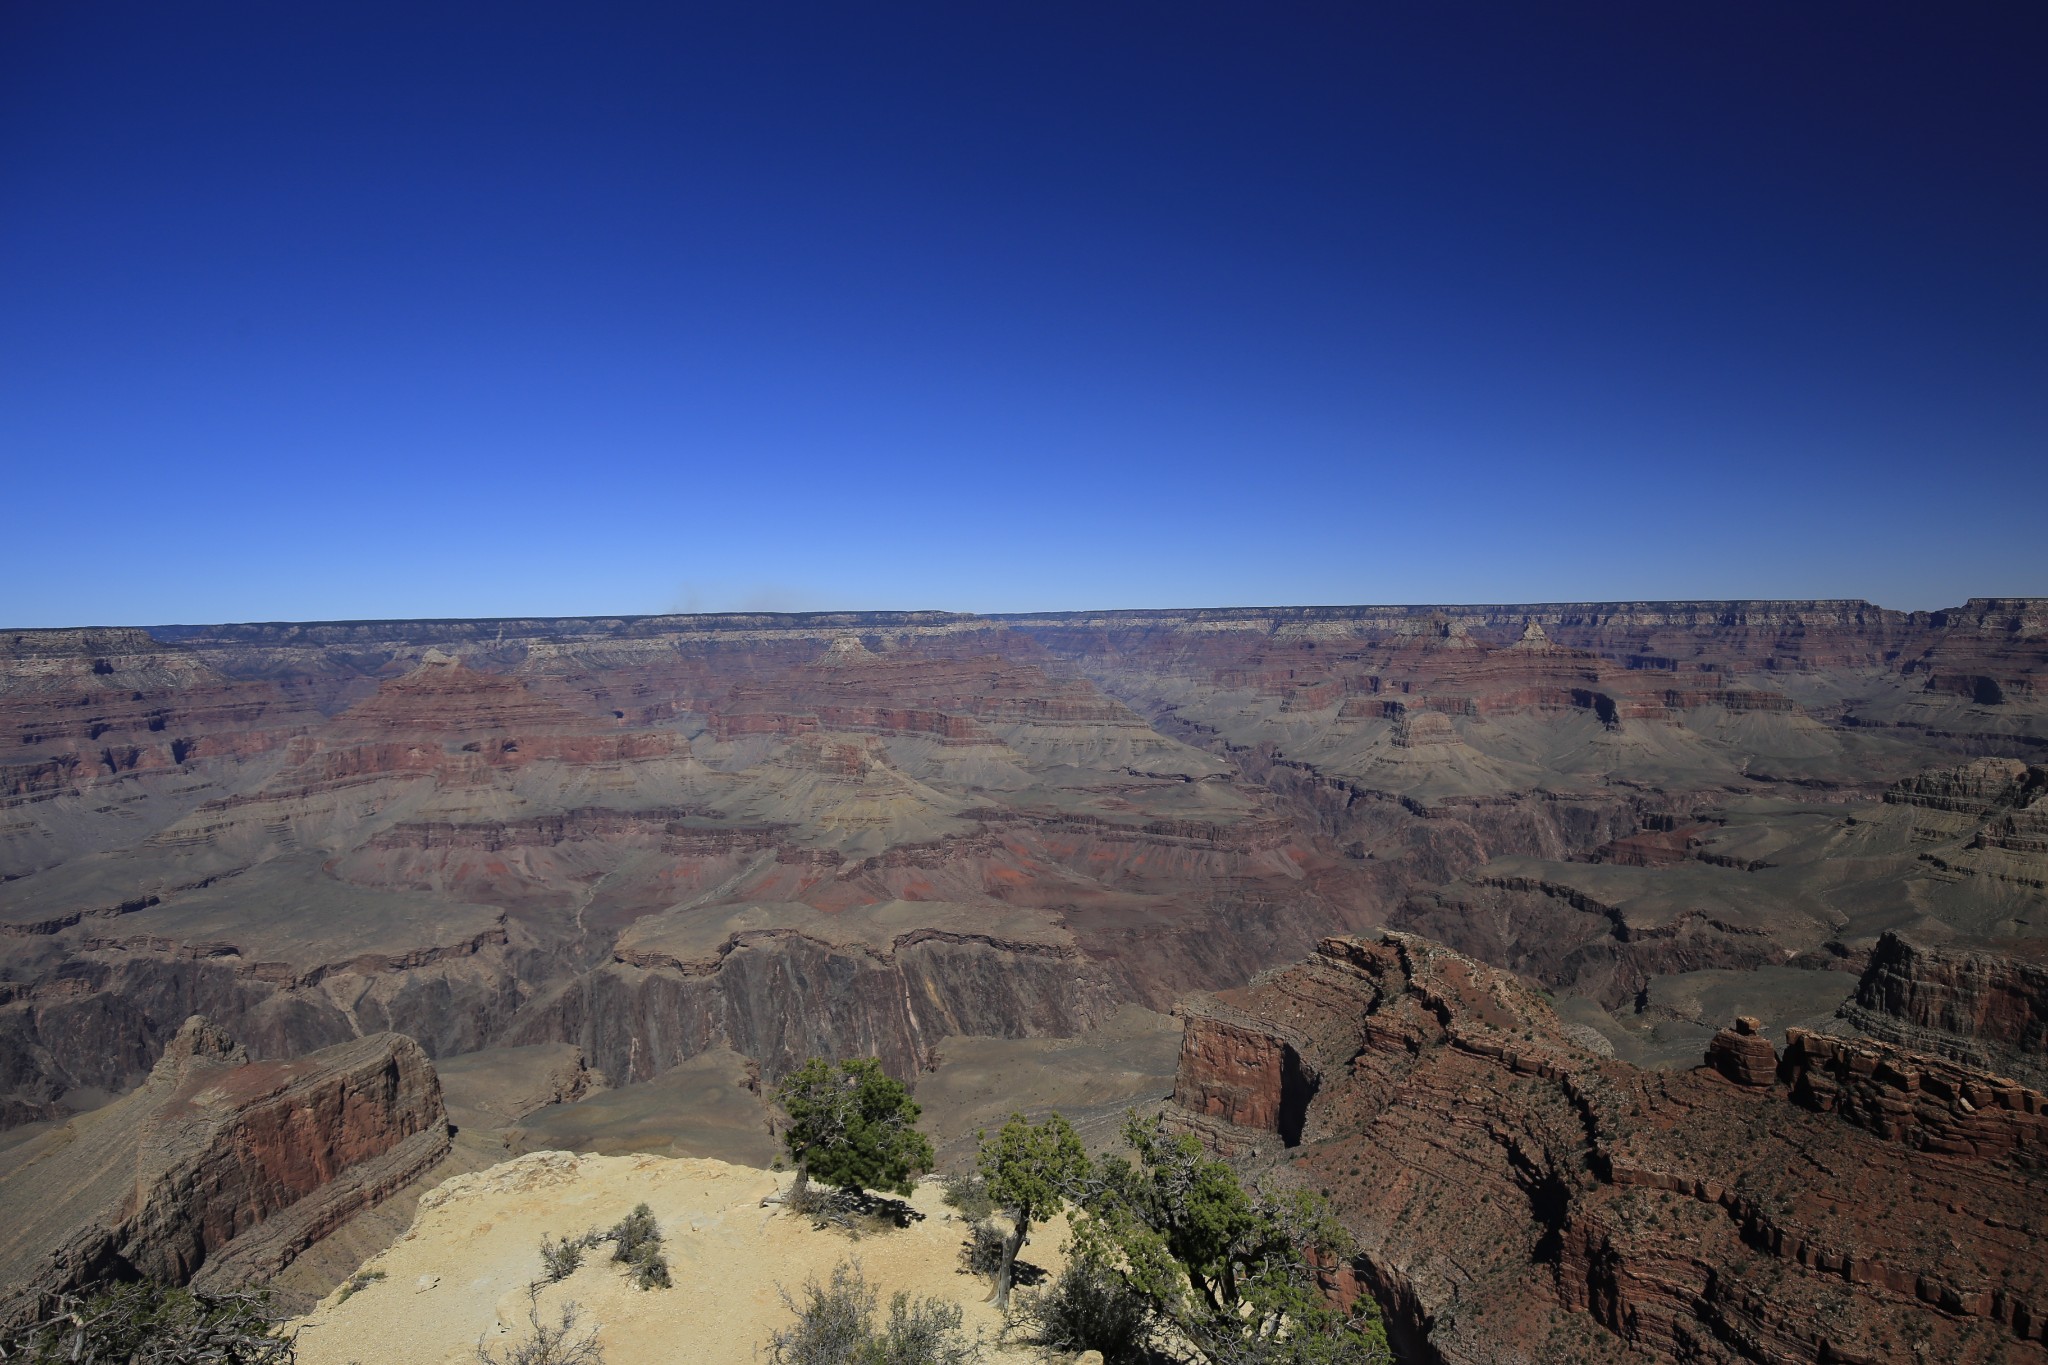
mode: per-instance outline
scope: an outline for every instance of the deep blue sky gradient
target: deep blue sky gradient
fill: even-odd
[[[823,608],[1039,609],[1163,605],[1845,595],[1914,608],[2048,587],[2048,6],[1851,3],[1281,5],[1044,3],[633,5],[12,0],[0,8],[0,625]]]

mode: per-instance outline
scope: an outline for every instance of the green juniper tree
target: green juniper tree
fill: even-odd
[[[858,1057],[834,1064],[815,1057],[781,1081],[775,1097],[789,1119],[782,1136],[797,1173],[788,1200],[796,1206],[805,1201],[811,1179],[850,1191],[878,1189],[901,1195],[910,1194],[912,1176],[932,1168],[934,1156],[929,1139],[915,1127],[921,1111],[902,1083],[887,1076],[878,1060]]]
[[[1229,1164],[1207,1156],[1191,1135],[1168,1136],[1156,1121],[1148,1126],[1132,1114],[1123,1134],[1136,1159],[1113,1158],[1099,1167],[1074,1228],[1073,1259],[1119,1275],[1157,1321],[1170,1327],[1213,1365],[1369,1365],[1390,1360],[1382,1325],[1369,1300],[1355,1317],[1334,1309],[1324,1292],[1317,1267],[1336,1263],[1355,1249],[1321,1197],[1304,1190],[1278,1195],[1246,1190]]]
[[[1062,1115],[1055,1113],[1039,1125],[1028,1124],[1020,1114],[1013,1113],[994,1138],[981,1132],[978,1164],[987,1198],[1012,1216],[1012,1231],[1004,1242],[991,1300],[999,1309],[1007,1309],[1016,1259],[1033,1223],[1057,1212],[1078,1189],[1091,1168],[1079,1139]]]

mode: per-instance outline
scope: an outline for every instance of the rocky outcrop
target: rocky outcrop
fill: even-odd
[[[1321,1078],[1304,1057],[1304,1045],[1283,1027],[1245,1018],[1215,1000],[1197,1000],[1183,1007],[1184,1038],[1175,1087],[1175,1100],[1182,1110],[1229,1126],[1271,1133],[1289,1146],[1300,1143],[1306,1111]]]
[[[1785,951],[1769,934],[1692,908],[1667,919],[1632,917],[1626,910],[1563,882],[1480,872],[1445,890],[1411,896],[1389,918],[1393,926],[1430,937],[1471,955],[1513,969],[1552,988],[1592,998],[1611,1010],[1630,1006],[1658,976],[1707,969],[1748,970],[1782,961]]]
[[[1985,758],[1962,765],[1930,771],[1894,782],[1884,793],[1884,802],[1982,817],[2004,807],[2022,805],[2033,790],[2048,784],[2048,770],[2032,769],[2017,759]]]
[[[2048,1084],[2048,953],[1922,945],[1897,932],[1887,932],[1874,948],[1854,996],[1840,1011],[1845,1022],[1865,1034],[1971,1064],[2008,1071],[2036,1085]]]
[[[1794,1028],[1787,1031],[1787,1049],[1778,1071],[1793,1101],[1824,1113],[1832,1113],[1885,1139],[1925,1151],[1990,1160],[2008,1159],[2034,1170],[2048,1170],[2048,1097],[2002,1076],[1928,1056]]]
[[[418,1044],[393,1033],[359,1039],[288,1062],[254,1062],[227,1036],[196,1016],[170,1042],[146,1083],[131,1095],[5,1153],[0,1160],[0,1268],[9,1287],[0,1316],[10,1321],[33,1309],[39,1296],[108,1280],[142,1277],[221,1288],[269,1277],[346,1218],[410,1183],[447,1153],[450,1139],[438,1081]]]
[[[1324,941],[1313,958],[1227,996],[1227,1034],[1210,1015],[1189,1014],[1174,1110],[1186,1128],[1251,1153],[1257,1179],[1327,1192],[1363,1248],[1349,1275],[1381,1298],[1417,1358],[1466,1363],[1509,1358],[1771,1362],[2048,1360],[2048,1269],[2036,1254],[2048,1214],[2048,1178],[2037,1141],[2048,1096],[1949,1062],[1794,1031],[1775,1077],[1758,1073],[1771,1049],[1758,1027],[1739,1025],[1717,1038],[1713,1065],[1688,1073],[1646,1072],[1584,1050],[1536,993],[1512,977],[1409,934]],[[1281,1113],[1282,1083],[1267,1058],[1297,1048],[1321,1078],[1292,1149],[1273,1130],[1233,1132],[1225,1112],[1260,1118]]]
[[[409,1033],[433,1056],[542,1040],[575,1041],[614,1080],[644,1080],[700,1046],[731,1044],[771,1071],[802,1050],[861,1048],[915,1068],[941,1028],[1014,1035],[1077,1028],[1118,995],[1163,1010],[1188,991],[1231,987],[1327,933],[1409,927],[1619,1012],[1640,1003],[1660,976],[1860,957],[1902,905],[1969,939],[2035,933],[2048,892],[2048,808],[2026,794],[2048,742],[2043,603],[1984,599],[1947,613],[1892,613],[1858,601],[1613,603],[962,615],[887,613],[281,624],[0,634],[0,1123],[35,1121],[139,1083],[178,1020],[200,1011],[232,1028],[258,1058],[284,1058],[378,1028]],[[750,940],[743,953],[665,953],[635,936],[678,908],[856,917],[884,904],[933,907],[870,953],[836,935]],[[1817,865],[1832,853],[1799,804],[1870,802],[1901,778],[1900,798],[1976,801],[1982,814],[1895,802],[1888,884],[1864,894],[1786,872],[1782,849]],[[1678,893],[1627,897],[1548,867],[1495,877],[1485,865],[1505,857],[1669,876]],[[992,927],[1020,908],[1062,928],[1069,956],[1022,950]],[[1780,797],[1788,834],[1730,825],[1720,806]],[[1984,755],[1984,776],[1912,777]]]
[[[1761,1021],[1751,1016],[1739,1016],[1731,1027],[1720,1030],[1709,1043],[1706,1055],[1706,1064],[1734,1083],[1749,1088],[1770,1087],[1777,1080],[1778,1060],[1775,1050],[1767,1038],[1763,1037]]]
[[[514,1044],[572,1042],[618,1085],[646,1080],[710,1048],[727,1045],[777,1077],[815,1055],[877,1055],[894,1075],[912,1076],[928,1067],[939,1042],[950,1035],[1059,1036],[1075,1034],[1113,1013],[1118,999],[1109,981],[1071,948],[980,940],[961,934],[919,936],[883,951],[779,931],[735,937],[705,961],[682,961],[644,953],[578,977],[527,1010],[507,1040]]]
[[[434,1055],[473,1051],[510,1022],[518,1005],[516,961],[485,932],[482,943],[463,940],[414,954],[317,965],[308,969],[246,957],[228,943],[197,947],[142,936],[130,941],[102,941],[72,953],[29,980],[0,983],[0,1082],[34,1109],[24,1119],[69,1117],[58,1097],[76,1089],[121,1093],[145,1079],[184,1019],[200,1012],[239,1039],[257,1060],[284,1060],[345,1042],[363,1031],[403,1032]]]

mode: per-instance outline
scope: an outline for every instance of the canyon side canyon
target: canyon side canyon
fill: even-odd
[[[1364,1248],[1346,1283],[1386,1304],[1408,1359],[1462,1361],[1643,1356],[1717,1361],[2046,1360],[2048,1152],[2048,599],[1982,599],[1934,613],[1842,601],[1148,611],[994,617],[906,613],[278,624],[0,631],[0,1194],[16,1281],[75,1284],[112,1269],[228,1283],[274,1274],[339,1224],[457,1157],[612,1144],[765,1163],[762,1090],[808,1055],[873,1055],[918,1086],[948,1160],[971,1129],[1019,1104],[1101,1121],[1143,1096],[1220,1149],[1330,1191]],[[314,1143],[294,1113],[332,1113]]]

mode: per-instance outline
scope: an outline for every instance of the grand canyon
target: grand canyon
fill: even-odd
[[[1144,1104],[1217,1150],[1324,1188],[1360,1242],[1338,1290],[1378,1297],[1405,1360],[2048,1360],[2040,1241],[2048,1216],[2048,599],[1903,613],[1855,601],[1636,602],[1033,614],[851,613],[9,630],[0,644],[0,1204],[12,1215],[0,1251],[18,1287],[75,1288],[111,1271],[283,1287],[309,1301],[395,1232],[427,1181],[529,1151],[659,1152],[768,1163],[767,1089],[808,1056],[872,1056],[915,1086],[946,1162],[1009,1108],[1068,1111],[1089,1132]]]

